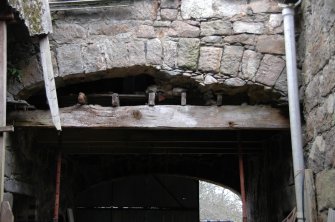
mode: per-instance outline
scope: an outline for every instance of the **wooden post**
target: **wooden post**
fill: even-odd
[[[243,222],[247,222],[246,204],[246,200],[245,185],[244,169],[244,165],[242,153],[242,148],[240,143],[239,145],[239,162],[240,186],[241,192],[242,204],[242,208]]]
[[[315,188],[313,175],[313,171],[310,169],[306,169],[305,172],[304,191],[304,210],[305,214],[306,222],[316,222],[317,220],[316,197],[315,199]]]
[[[113,93],[112,96],[112,107],[116,107],[120,106],[120,102],[119,95],[117,93]]]
[[[151,106],[155,106],[155,92],[149,92],[148,105]]]
[[[7,32],[6,21],[1,21],[0,19],[0,127],[5,127],[6,125],[6,103],[7,83]],[[4,172],[5,160],[6,138],[5,140],[6,133],[4,132],[0,132],[0,202],[4,201],[3,200],[4,190]]]
[[[222,106],[223,99],[222,94],[217,94],[217,106]]]
[[[181,106],[185,106],[187,102],[186,93],[187,92],[182,92],[181,95]]]

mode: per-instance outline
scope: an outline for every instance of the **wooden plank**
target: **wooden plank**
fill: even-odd
[[[6,126],[6,105],[7,85],[7,31],[6,22],[4,21],[0,21],[0,127],[2,127]],[[3,201],[4,189],[4,177],[5,157],[6,140],[5,138],[6,134],[0,132],[0,202]]]
[[[11,207],[8,201],[3,201],[1,204],[1,212],[0,221],[3,222],[14,222],[14,218]]]
[[[53,123],[57,130],[61,131],[61,124],[59,112],[58,102],[56,90],[56,86],[54,76],[52,63],[50,50],[49,39],[47,35],[40,39],[40,50],[41,62],[43,71],[43,75],[45,84],[46,93],[51,114]]]
[[[335,220],[335,210],[334,210],[330,208],[329,207],[328,214],[327,222],[334,222]]]
[[[81,106],[77,105],[60,109],[61,117],[61,123],[63,127],[72,128],[140,128],[163,129],[229,129],[233,130],[238,129],[289,129],[289,120],[277,109],[266,106],[223,106],[219,107],[215,106],[175,106],[171,105],[161,106],[121,106],[116,108],[87,105]],[[50,115],[47,111],[39,110],[33,111],[17,111],[13,112],[9,115],[9,119],[14,122],[14,126],[27,127],[52,127],[52,123]]]
[[[67,210],[68,222],[75,222],[74,217],[73,211],[72,208],[68,208]]]
[[[305,214],[306,222],[316,222],[317,220],[317,210],[316,206],[315,189],[315,185],[314,181],[313,172],[311,169],[306,169],[305,171],[304,190],[304,210]]]
[[[3,126],[5,127],[0,127],[0,132],[14,132],[14,127],[12,126]]]

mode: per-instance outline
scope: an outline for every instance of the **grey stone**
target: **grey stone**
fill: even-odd
[[[318,210],[321,211],[327,210],[329,208],[335,208],[335,190],[334,186],[335,176],[335,169],[330,169],[332,170],[325,170],[321,172],[316,175],[316,190],[317,196]]]
[[[177,63],[177,48],[178,44],[176,42],[168,40],[164,40],[162,44],[163,44],[163,64],[171,68],[175,68]]]
[[[170,27],[171,23],[171,21],[155,21],[153,25],[155,27]]]
[[[162,64],[162,47],[161,42],[160,40],[156,38],[157,39],[148,40],[147,43],[147,63],[152,64]]]
[[[255,40],[255,35],[245,34],[238,34],[240,35],[236,35],[228,36],[224,38],[224,42],[231,43],[240,43],[246,45],[254,45],[256,41]]]
[[[13,208],[13,204],[14,198],[12,193],[6,193],[8,192],[4,193],[3,199],[4,201],[8,201],[11,207]]]
[[[108,24],[102,23],[101,25],[101,22],[97,22],[90,24],[89,29],[89,35],[102,35],[113,36],[124,33],[131,32],[132,32],[135,24],[129,21],[128,23],[122,23],[120,22]]]
[[[259,69],[256,75],[256,82],[258,82],[264,84],[268,86],[273,86],[275,83],[279,76],[282,72],[285,66],[285,61],[282,59],[278,57],[271,55],[266,54],[263,58]]]
[[[320,75],[316,76],[310,81],[305,90],[305,101],[304,99],[305,104],[304,104],[307,111],[309,111],[319,103],[320,95],[320,89],[321,91],[320,84],[320,80],[319,76]]]
[[[254,82],[254,78],[256,74],[260,64],[262,58],[262,54],[256,52],[251,50],[245,50],[243,54],[242,63],[242,75],[243,79],[246,79],[253,80]]]
[[[56,24],[54,27],[54,31],[52,35],[51,34],[51,39],[53,39],[58,43],[69,43],[74,41],[77,40],[85,39],[87,36],[87,30],[83,27],[77,24],[71,23],[56,23]]]
[[[113,40],[108,43],[110,44],[107,44],[107,56],[108,54],[107,61],[107,66],[108,68],[121,67],[125,67],[128,65],[129,61],[129,57],[126,43],[124,41],[117,39],[113,39]]]
[[[246,22],[236,21],[238,22],[234,22],[233,27],[234,32],[237,33],[244,33],[259,34],[263,34],[265,30],[264,24],[260,22]]]
[[[28,184],[24,182],[18,181],[19,180],[5,178],[4,186],[4,190],[7,192],[19,194],[22,194],[30,196],[32,195],[32,187]]]
[[[193,18],[200,19],[204,18],[217,17],[221,18],[226,17],[232,17],[236,15],[246,13],[247,9],[246,5],[244,1],[219,0],[183,0],[181,3],[181,11],[183,19],[188,19]]]
[[[224,84],[230,87],[240,87],[245,85],[246,83],[246,82],[239,78],[231,78],[226,80],[225,79]]]
[[[224,49],[220,70],[223,73],[235,76],[237,76],[239,71],[243,54],[244,48],[240,46],[225,46]]]
[[[35,83],[43,81],[43,75],[40,63],[39,64],[37,56],[27,56],[19,65],[19,69],[23,71],[21,71],[21,76],[20,80],[24,87],[28,87],[34,85]]]
[[[181,3],[181,14],[183,19],[200,18],[208,18],[213,16],[214,12],[212,7],[207,7],[210,6],[211,6],[213,1],[211,0],[210,1],[206,0],[183,0]]]
[[[326,147],[326,143],[323,137],[324,136],[317,136],[312,144],[308,157],[308,164],[314,168],[314,170],[318,169],[318,171],[321,171],[323,168],[324,159],[324,155]]]
[[[127,44],[127,49],[129,53],[129,64],[126,66],[137,65],[143,65],[146,63],[145,50],[145,43],[142,41],[134,41]]]
[[[214,77],[210,75],[206,75],[205,79],[204,80],[204,84],[208,85],[217,83],[218,82]]]
[[[140,25],[137,30],[136,34],[138,38],[155,38],[156,36],[154,29],[154,27],[153,26],[145,25]]]
[[[256,48],[258,52],[272,54],[281,54],[281,55],[285,54],[285,44],[284,37],[280,35],[262,35],[258,37],[257,40]]]
[[[86,73],[94,72],[102,70],[106,70],[107,66],[106,61],[106,52],[107,48],[106,44],[102,41],[97,40],[92,44],[90,44],[85,47],[83,47],[82,52],[83,61],[84,65],[84,69]]]
[[[188,24],[188,23],[180,21],[174,21],[173,23],[172,21],[171,27],[173,30],[170,34],[170,36],[187,37],[197,37],[200,35],[200,31],[199,27],[193,26]]]
[[[201,82],[204,81],[204,75],[202,74],[194,76],[191,78]]]
[[[335,87],[335,76],[334,72],[335,68],[335,56],[333,56],[331,60],[329,62],[324,68],[320,77],[320,92],[322,96],[324,96],[330,93]]]
[[[266,25],[268,32],[269,33],[274,33],[274,34],[278,33],[282,33],[283,31],[283,16],[280,14],[271,14],[269,18],[269,20],[267,24]]]
[[[161,8],[171,8],[175,9],[178,8],[179,4],[179,1],[177,0],[161,0]]]
[[[252,9],[253,13],[257,13],[274,12],[281,12],[281,8],[279,7],[278,2],[272,1],[253,0],[252,0],[249,4],[249,7]]]
[[[74,44],[70,44],[68,45],[63,45],[57,48],[56,51],[59,70],[59,72],[60,76],[64,76],[70,74],[81,73],[84,71],[83,68],[83,63],[81,55],[81,46],[79,45]]]
[[[214,20],[216,21],[202,22],[201,25],[201,36],[216,35],[230,35],[232,32],[232,26],[231,22],[222,20]]]
[[[220,43],[222,41],[222,37],[220,36],[205,36],[207,37],[203,37],[201,40],[202,42],[211,43]]]
[[[162,9],[161,12],[161,19],[164,20],[175,20],[177,18],[178,10],[174,9]]]
[[[274,87],[275,89],[280,91],[286,94],[287,94],[288,90],[287,85],[287,74],[285,70],[284,70],[277,80],[276,84],[275,82],[275,87]]]
[[[222,50],[221,48],[211,47],[201,47],[200,50],[200,55],[198,69],[202,71],[209,72],[219,72],[221,58],[222,56]]]
[[[164,64],[171,68],[175,68],[176,67],[177,59],[177,43],[173,41],[168,40],[163,42],[163,64]]]
[[[187,68],[191,70],[196,70],[197,66],[197,63],[199,55],[200,40],[195,38],[183,38],[179,40],[178,59],[178,66],[182,68]]]

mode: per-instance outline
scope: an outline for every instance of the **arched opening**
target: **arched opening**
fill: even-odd
[[[199,211],[200,221],[227,221],[242,222],[242,202],[240,197],[236,193],[231,190],[221,186],[205,181],[199,181]]]
[[[100,183],[92,186],[77,195],[73,211],[76,221],[82,222],[99,220],[100,222],[111,221],[126,222],[135,221],[142,222],[161,221],[172,222],[185,221],[233,221],[238,222],[242,221],[242,204],[239,196],[232,191],[219,185],[204,181],[191,177],[161,174],[147,174],[123,177]]]

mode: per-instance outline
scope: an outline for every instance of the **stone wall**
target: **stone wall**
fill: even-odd
[[[235,1],[223,0],[163,0],[159,1],[141,0],[128,7],[123,7],[57,12],[53,13],[53,23],[54,33],[51,37],[55,74],[59,84],[65,84],[70,80],[90,81],[94,78],[112,78],[121,73],[121,69],[129,67],[152,67],[173,77],[179,76],[196,81],[199,85],[219,91],[224,91],[227,95],[242,92],[248,95],[250,103],[267,103],[275,101],[286,101],[286,84],[283,31],[281,9],[277,6],[277,2],[269,0],[241,0]],[[27,58],[35,69],[32,76],[26,79],[24,74],[22,81],[9,86],[9,90],[15,95],[26,97],[25,89],[31,89],[42,81],[41,70],[38,66],[38,59],[34,55]],[[32,66],[24,66],[22,70],[30,69]]]
[[[307,167],[312,169],[316,176],[316,183],[317,203],[320,221],[326,221],[327,209],[335,207],[335,190],[334,186],[335,178],[335,151],[334,147],[335,135],[335,114],[334,110],[335,106],[335,17],[335,4],[334,0],[316,1],[304,0],[302,6],[302,33],[299,42],[300,63],[303,70],[302,74],[304,90],[304,114],[306,123],[305,128],[305,134],[304,138],[306,155],[306,163]]]

